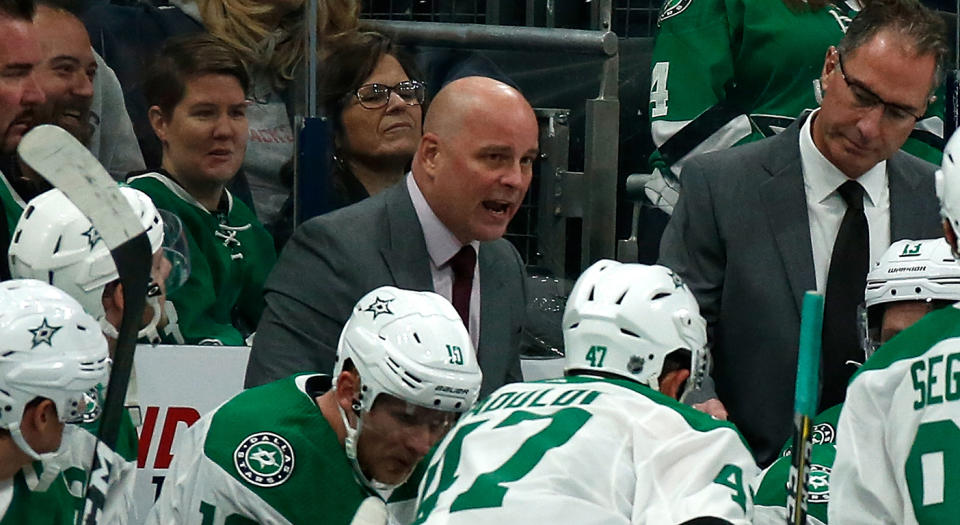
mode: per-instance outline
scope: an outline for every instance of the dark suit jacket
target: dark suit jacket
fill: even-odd
[[[353,205],[307,221],[294,232],[265,285],[266,308],[256,333],[244,384],[251,387],[303,371],[332,372],[341,330],[357,300],[377,286],[391,285],[406,289],[434,291],[429,259],[421,227],[404,180],[382,193]],[[524,269],[518,253],[507,240],[481,243],[478,255],[481,302],[481,321],[478,360],[483,373],[482,396],[509,382],[522,380],[519,357],[519,337],[526,304]]]
[[[817,288],[798,140],[803,118],[798,120],[779,135],[750,144],[694,158],[684,167],[679,202],[661,240],[660,262],[680,273],[695,294],[711,333],[715,363],[714,375],[718,397],[727,407],[731,420],[739,427],[762,467],[771,462],[790,433],[792,419],[801,305],[803,292]],[[934,166],[900,151],[887,162],[890,208],[891,240],[932,238],[942,235],[934,186]]]

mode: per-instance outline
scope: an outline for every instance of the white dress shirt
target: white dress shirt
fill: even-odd
[[[850,179],[828,160],[823,155],[813,142],[811,125],[818,110],[812,113],[804,123],[800,132],[799,145],[811,237],[817,292],[824,293],[835,240],[847,207],[837,188]],[[890,203],[886,161],[882,161],[856,179],[864,189],[864,210],[869,230],[870,268],[878,261],[890,244]]]
[[[430,266],[435,292],[452,302],[452,293],[454,274],[448,262],[464,245],[456,237],[440,220],[432,210],[419,188],[412,175],[408,173],[405,181],[418,218],[422,228],[427,250],[430,258]],[[480,288],[479,259],[480,242],[475,240],[469,243],[476,251],[478,261],[475,265],[469,307],[469,332],[474,348],[478,348],[480,329]]]

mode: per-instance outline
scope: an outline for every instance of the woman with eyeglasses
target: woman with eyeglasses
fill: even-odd
[[[169,39],[148,71],[146,95],[151,123],[162,145],[161,169],[132,175],[127,182],[152,198],[157,207],[175,213],[184,225],[190,255],[191,273],[185,284],[168,298],[174,306],[183,338],[187,344],[218,344],[240,347],[255,329],[265,305],[262,292],[263,284],[276,259],[273,239],[248,206],[226,188],[241,168],[248,150],[247,92],[250,81],[241,57],[230,45],[207,33]]]
[[[413,60],[399,50],[390,39],[380,33],[364,32],[341,37],[331,42],[318,83],[319,99],[332,123],[334,132],[334,163],[331,180],[335,207],[346,206],[375,194],[399,181],[407,170],[421,138],[425,99],[425,88]]]

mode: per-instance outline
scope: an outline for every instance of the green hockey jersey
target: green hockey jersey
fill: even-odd
[[[837,405],[824,411],[814,419],[812,429],[812,446],[807,488],[808,500],[808,520],[811,525],[821,525],[827,523],[827,511],[830,498],[830,476],[836,452],[837,420],[843,405]],[[781,525],[786,523],[787,485],[792,458],[791,456],[792,438],[785,443],[778,459],[763,471],[753,484],[755,489],[754,504],[754,525]]]
[[[56,524],[71,525],[75,522],[77,514],[83,510],[84,492],[94,448],[98,444],[95,435],[77,425],[65,425],[61,449],[54,455],[32,463],[19,471],[13,479],[0,482],[0,525],[13,525],[24,524],[37,525]],[[136,471],[136,457],[125,458],[113,452],[104,443],[99,443],[100,459],[110,465],[105,502],[100,514],[100,523],[122,524],[127,523],[132,514],[134,506],[133,494]]]
[[[294,376],[243,392],[197,422],[178,443],[159,498],[146,523],[191,525],[260,523],[349,525],[366,498],[376,497],[357,481],[350,463],[335,433],[317,406],[313,396],[329,388],[330,377],[321,375]]]
[[[854,12],[846,3],[838,1],[816,11],[792,11],[780,0],[666,0],[659,19],[659,29],[652,58],[649,112],[653,142],[657,149],[651,157],[651,168],[665,174],[668,168],[678,177],[685,162],[691,156],[769,137],[785,128],[805,110],[818,108],[814,85],[821,73],[827,49],[841,40]],[[904,150],[939,165],[943,133],[943,96],[928,109],[927,117],[916,124],[915,137],[904,146]]]
[[[184,286],[169,295],[168,300],[174,305],[181,333],[187,344],[202,344],[245,345],[245,339],[257,326],[264,307],[262,286],[276,259],[273,239],[248,207],[225,190],[225,210],[211,213],[165,173],[149,173],[128,179],[128,184],[150,196],[157,207],[175,213],[182,221],[187,239],[191,266],[189,279]]]
[[[831,503],[828,510],[830,521],[836,524],[864,523],[929,524],[955,523],[960,515],[960,309],[955,305],[933,311],[880,347],[852,377],[838,425],[836,457],[831,478]]]

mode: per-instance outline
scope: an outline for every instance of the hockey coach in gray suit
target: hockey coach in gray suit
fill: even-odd
[[[425,118],[424,133],[412,164],[412,173],[390,189],[351,206],[307,221],[294,232],[265,286],[266,308],[257,330],[246,374],[247,388],[302,371],[332,372],[339,334],[356,301],[370,290],[386,284],[413,290],[432,290],[450,299],[468,327],[483,375],[482,395],[506,383],[522,380],[519,357],[519,337],[526,304],[525,274],[519,254],[502,236],[521,203],[532,178],[532,165],[538,153],[538,126],[531,106],[517,90],[490,78],[468,77],[452,82],[438,93]],[[392,315],[388,301],[365,305],[374,315]],[[380,125],[388,140],[390,125],[387,120]]]
[[[660,262],[678,272],[696,295],[712,337],[717,397],[748,441],[761,467],[770,463],[791,431],[802,296],[807,289],[825,293],[821,410],[843,401],[847,381],[863,357],[857,337],[857,305],[862,302],[866,272],[893,240],[936,236],[940,224],[934,186],[934,166],[898,150],[923,116],[940,77],[947,48],[943,23],[914,0],[875,0],[856,16],[839,45],[828,50],[819,80],[823,90],[822,107],[773,138],[692,159],[684,169],[679,202],[662,238]]]

